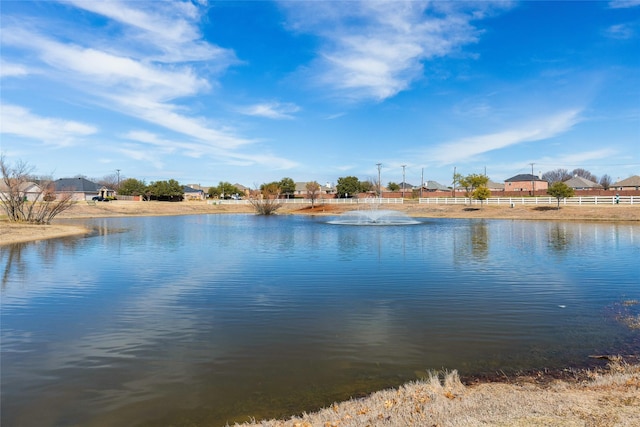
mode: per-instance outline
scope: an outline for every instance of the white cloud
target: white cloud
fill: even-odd
[[[166,155],[180,153],[190,157],[199,158],[206,155],[206,156],[220,160],[224,160],[227,164],[246,166],[257,164],[267,166],[276,169],[290,169],[299,165],[298,163],[267,153],[242,153],[237,151],[223,150],[202,141],[194,140],[174,140],[161,137],[151,132],[139,130],[127,133],[124,137],[129,140],[138,143],[138,148],[129,147],[122,153],[139,160],[140,158],[133,156],[142,156],[147,152],[154,152],[158,158],[157,154]],[[157,159],[158,165],[163,164]],[[152,150],[148,149],[151,144]]]
[[[17,64],[10,63],[5,61],[0,61],[0,78],[9,77],[16,77],[25,76],[30,74],[28,70],[25,66]]]
[[[31,113],[29,110],[19,106],[2,104],[0,109],[2,120],[1,133],[15,135],[21,137],[35,139],[51,144],[61,146],[67,146],[78,142],[79,139],[96,133],[98,129],[90,125],[81,122],[56,118],[42,117]]]
[[[341,96],[358,100],[365,99],[384,100],[408,88],[412,82],[421,77],[423,72],[423,61],[450,54],[465,45],[477,41],[479,32],[470,22],[479,19],[495,4],[504,5],[505,2],[455,3],[416,1],[409,2],[383,1],[339,2],[285,2],[282,6],[290,12],[290,28],[296,31],[313,33],[319,36],[323,42],[318,58],[310,67],[310,72],[316,80],[337,90]]]
[[[609,27],[606,32],[606,35],[612,38],[624,40],[625,39],[630,39],[634,37],[635,33],[633,26],[629,24],[618,24]]]
[[[290,119],[294,118],[293,113],[300,111],[300,107],[292,103],[268,102],[270,103],[261,103],[237,109],[240,113],[245,115],[262,117],[274,119]]]
[[[78,45],[61,43],[42,35],[15,27],[10,27],[2,41],[11,45],[25,48],[38,53],[42,61],[68,78],[73,75],[73,82],[79,89],[94,92],[101,91],[143,94],[154,99],[169,99],[196,94],[210,88],[207,80],[196,75],[193,69],[187,66],[168,66],[140,61],[91,48],[84,48]]]
[[[114,0],[98,1],[72,0],[70,3],[79,8],[101,15],[121,24],[123,28],[123,45],[143,45],[150,46],[162,53],[160,57],[153,59],[165,62],[200,61],[218,60],[229,64],[237,61],[233,52],[203,41],[198,25],[202,14],[206,8],[197,6],[190,2],[178,1],[135,2]]]
[[[568,110],[549,116],[536,119],[513,128],[488,134],[465,138],[435,147],[428,151],[427,158],[432,161],[449,164],[462,160],[467,160],[484,153],[523,143],[548,139],[567,131],[580,121],[580,110]]]
[[[584,164],[591,161],[596,160],[600,161],[617,154],[617,150],[610,148],[602,148],[604,149],[580,152],[574,152],[567,154],[560,154],[551,158],[545,158],[540,160],[539,163],[559,165],[556,167],[564,167],[567,165],[577,165]]]
[[[170,101],[179,98],[200,94],[210,88],[208,81],[188,65],[171,64],[167,66],[149,61],[141,61],[91,48],[85,48],[78,45],[64,44],[42,35],[15,27],[3,34],[3,42],[37,52],[43,62],[52,68],[50,75],[58,74],[60,79],[89,96],[91,101],[118,112],[147,121],[193,138],[205,140],[212,146],[229,149],[251,142],[236,136],[232,130],[221,127],[216,128],[205,119],[191,115],[188,109],[179,107]]]
[[[113,100],[128,114],[171,130],[192,138],[205,142],[210,148],[233,149],[256,141],[254,141],[236,136],[232,130],[223,128],[216,129],[209,125],[205,119],[197,117],[191,117],[178,113],[179,107],[171,104],[157,102],[143,98],[121,97],[114,97]]]
[[[628,8],[640,6],[640,0],[611,0],[609,3],[609,7],[614,8]]]

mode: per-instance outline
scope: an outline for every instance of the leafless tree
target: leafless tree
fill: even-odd
[[[565,169],[560,168],[550,171],[546,172],[542,175],[542,179],[546,181],[550,184],[552,184],[555,182],[562,182],[566,181],[573,176]]]
[[[56,192],[55,185],[50,181],[42,181],[37,185],[30,180],[32,169],[26,162],[18,161],[13,167],[5,161],[4,155],[0,155],[0,171],[1,175],[0,202],[10,222],[25,222],[39,224],[49,224],[54,217],[72,207],[74,203],[71,193],[63,192]]]
[[[578,176],[593,182],[598,182],[598,181],[597,177],[587,170],[586,170],[582,168],[575,168],[571,173],[572,176]]]
[[[255,190],[251,195],[248,202],[253,206],[256,212],[260,215],[272,215],[283,205],[279,198],[281,193],[280,188],[276,183],[264,184],[261,190]]]
[[[307,196],[311,201],[311,207],[314,208],[316,199],[320,196],[320,192],[321,188],[319,184],[315,181],[311,181],[313,182],[308,182],[306,185]]]
[[[114,174],[105,175],[104,177],[100,179],[95,181],[96,182],[100,185],[105,187],[109,189],[119,191],[120,177],[118,177],[118,175],[114,173]]]
[[[602,186],[604,190],[608,190],[611,186],[612,182],[612,180],[610,176],[606,174],[604,174],[600,179],[599,184],[602,185]]]

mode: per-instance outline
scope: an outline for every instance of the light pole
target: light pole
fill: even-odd
[[[402,192],[402,196],[404,199],[405,193],[405,171],[406,165],[401,165],[403,172]]]
[[[378,170],[378,196],[381,200],[381,168],[382,164],[381,163],[377,163],[376,165]]]

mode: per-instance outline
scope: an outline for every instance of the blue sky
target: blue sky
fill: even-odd
[[[543,172],[558,168],[584,168],[599,176],[609,174],[614,181],[640,173],[640,1],[451,1],[282,1],[2,1],[1,6],[1,151],[9,162],[25,160],[41,174],[51,174],[56,178],[79,175],[100,178],[120,170],[120,175],[149,181],[169,179],[205,185],[228,181],[251,187],[288,176],[297,181],[334,182],[348,175],[377,180],[377,163],[381,163],[382,184],[402,181],[403,165],[407,182],[418,185],[422,178],[450,185],[454,167],[459,174],[485,173],[496,183],[520,173]]]

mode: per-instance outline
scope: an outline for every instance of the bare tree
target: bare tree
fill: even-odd
[[[578,176],[591,181],[594,182],[598,182],[598,181],[597,177],[587,170],[586,170],[582,168],[575,168],[571,173],[572,176]]]
[[[320,192],[321,188],[319,184],[315,181],[311,181],[313,182],[308,182],[306,185],[307,196],[311,201],[311,207],[313,208],[315,204],[315,200],[320,196]]]
[[[612,180],[610,176],[606,174],[604,174],[600,179],[599,184],[602,185],[602,186],[604,190],[608,190],[611,186],[612,182]]]
[[[71,193],[61,192],[56,192],[55,185],[50,181],[41,181],[38,185],[30,181],[32,169],[26,162],[18,161],[14,167],[5,162],[4,156],[0,155],[0,172],[2,176],[2,188],[0,188],[0,203],[5,211],[9,220],[13,222],[24,222],[40,224],[49,224],[54,217],[72,207],[74,203]]]
[[[119,187],[121,179],[122,178],[118,176],[118,174],[113,173],[115,174],[109,174],[100,179],[95,181],[96,182],[100,185],[112,190],[119,191]]]
[[[281,191],[279,185],[276,183],[272,183],[268,184],[261,185],[261,190],[255,190],[249,199],[249,203],[253,206],[256,212],[260,215],[272,215],[282,206],[282,202],[279,199]]]
[[[561,168],[546,172],[542,175],[542,179],[546,181],[550,184],[552,184],[555,182],[562,182],[566,181],[573,176],[565,169]]]

